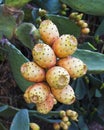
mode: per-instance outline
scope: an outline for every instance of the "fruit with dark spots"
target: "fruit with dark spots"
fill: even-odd
[[[42,43],[39,43],[35,45],[32,51],[33,58],[36,63],[40,66],[44,68],[48,68],[53,67],[56,63],[56,57],[54,52],[50,46],[46,44]]]
[[[49,113],[52,109],[55,103],[54,100],[54,96],[50,93],[45,101],[41,103],[38,103],[36,104],[37,110],[39,113],[45,114]]]
[[[53,94],[57,101],[59,101],[61,103],[69,105],[73,103],[74,103],[75,99],[75,94],[73,88],[69,85],[65,86],[64,88],[60,89],[53,88],[51,87],[52,94]]]
[[[51,45],[52,45],[54,41],[58,38],[59,38],[59,33],[56,25],[50,20],[46,20],[42,21],[39,27],[39,30],[41,38],[46,44]]]
[[[86,74],[87,70],[87,68],[86,64],[83,63],[83,61],[77,58],[71,56],[69,57],[68,57],[60,59],[59,60],[57,63],[58,65],[66,69],[68,72],[70,76],[70,77],[75,79],[80,77]]]
[[[26,90],[24,94],[24,98],[27,103],[41,103],[45,101],[50,93],[50,89],[48,85],[44,83],[37,83],[31,86]]]
[[[59,88],[64,88],[65,86],[69,84],[70,79],[70,75],[68,74],[67,69],[66,71],[63,67],[57,66],[55,66],[51,68],[46,72],[46,80],[50,86],[51,87],[61,89]]]
[[[77,40],[73,35],[66,34],[61,36],[54,42],[54,43],[52,47],[57,57],[62,58],[66,57],[73,54],[76,50],[77,48],[77,43],[78,45]]]
[[[24,63],[21,67],[21,73],[24,78],[29,81],[35,82],[39,82],[44,81],[45,77],[45,70],[39,66],[34,62],[26,62],[28,63]]]

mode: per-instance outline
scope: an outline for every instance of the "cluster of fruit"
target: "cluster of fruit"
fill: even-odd
[[[77,25],[81,27],[81,33],[83,34],[87,34],[91,31],[90,30],[87,23],[83,20],[82,19],[83,14],[81,13],[80,15],[78,12],[74,12],[72,13],[71,13],[69,17],[73,20],[74,20]]]
[[[60,130],[62,128],[64,130],[68,130],[68,129],[71,124],[72,123],[68,120],[70,119],[74,121],[78,121],[77,117],[78,119],[78,113],[75,111],[69,109],[65,111],[63,110],[61,110],[59,114],[61,115],[59,116],[63,119],[58,123],[54,123],[53,126],[54,130]]]
[[[57,26],[50,20],[46,20],[42,21],[39,27],[39,33],[40,31],[41,40],[45,42],[38,42],[34,47],[32,50],[33,61],[25,63],[21,66],[21,73],[24,78],[30,81],[34,82],[34,85],[28,87],[24,94],[24,98],[27,103],[35,103],[38,112],[45,114],[49,112],[53,109],[54,104],[58,103],[57,102],[57,101],[64,104],[69,104],[67,105],[74,103],[75,99],[75,94],[73,88],[69,85],[70,79],[71,78],[75,78],[75,79],[82,76],[86,74],[87,68],[85,64],[81,60],[71,56],[76,50],[77,48],[77,39],[72,35],[67,34],[60,36],[59,37],[59,32]]]

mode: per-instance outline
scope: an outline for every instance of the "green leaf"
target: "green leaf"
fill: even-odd
[[[8,105],[3,105],[5,106],[0,106],[0,114],[3,110],[4,112],[8,107]]]
[[[99,36],[104,34],[104,19],[98,27],[95,33],[95,37],[97,35],[99,35]]]
[[[96,51],[97,50],[91,43],[87,42],[84,43],[79,45],[78,48],[80,49],[84,49],[92,51]]]
[[[7,105],[1,104],[0,104],[0,116],[5,117],[12,117],[20,110],[18,109]]]
[[[65,34],[70,34],[76,36],[76,37],[80,35],[80,27],[79,27],[74,23],[76,22],[74,22],[68,18],[66,17],[55,15],[47,15],[47,18],[53,21],[53,22],[58,28],[60,35]]]
[[[20,68],[22,64],[29,61],[30,60],[26,58],[20,51],[20,50],[17,49],[13,44],[9,43],[7,43],[9,44],[5,46],[5,48],[8,52],[7,57],[11,67],[11,70],[13,74],[15,80],[22,91],[25,91],[27,88],[28,87],[34,83],[32,82],[30,82],[24,79],[22,75],[21,76]]]
[[[11,125],[10,130],[29,130],[29,122],[30,124],[28,112],[26,109],[22,109],[18,112],[17,112],[13,120]]]
[[[48,0],[36,0],[33,2],[39,6],[39,7],[48,11],[48,12],[53,14],[58,13],[61,7],[61,5],[59,1],[60,0],[50,0],[52,1]]]
[[[91,75],[88,75],[89,80],[90,84],[93,88],[100,88],[103,82],[97,78],[90,74]]]
[[[32,116],[33,118],[33,116],[37,118],[41,119],[47,122],[52,123],[58,122],[61,120],[59,119],[55,119],[57,120],[54,119],[53,121],[53,117],[51,120],[51,117],[56,116],[60,117],[59,116],[60,111],[52,111],[47,114],[41,114],[39,113],[35,110],[28,110],[30,118]],[[0,116],[3,117],[14,117],[16,113],[20,111],[22,109],[19,109],[15,107],[9,106],[7,104],[7,107],[4,111],[0,112]],[[5,105],[0,103],[1,108],[2,107],[5,106]]]
[[[77,80],[76,78],[76,83],[75,94],[77,99],[79,100],[83,99],[87,91],[86,86],[82,78],[78,78]]]
[[[80,130],[89,130],[86,123],[85,124],[83,116],[79,116],[78,127],[79,125]]]
[[[88,69],[88,73],[98,73],[96,74],[100,73],[104,73],[104,54],[98,53],[99,52],[95,52],[88,50],[80,49],[76,49],[78,50],[72,55],[75,57],[80,59],[87,65]]]
[[[104,8],[103,10],[104,1],[102,0],[91,0],[93,1],[89,0],[61,0],[61,1],[71,7],[71,8],[81,12],[87,13],[85,14],[97,15],[101,16],[102,15],[103,17],[104,13]]]
[[[5,0],[5,5],[9,6],[10,7],[21,8],[22,7],[30,1],[32,0]]]
[[[96,89],[95,93],[95,97],[99,97],[98,98],[102,96],[102,95],[98,89]]]
[[[13,17],[10,15],[4,15],[3,10],[3,5],[1,5],[0,8],[0,40],[3,36],[3,35],[7,37],[9,39],[11,39],[13,35],[16,25],[16,21],[15,21],[14,17]]]
[[[31,23],[23,23],[16,28],[16,33],[15,31],[16,35],[17,39],[18,39],[27,47],[31,49],[32,49],[34,45],[34,41],[32,41],[32,39],[30,35],[32,34],[32,32],[36,30],[36,27]],[[35,35],[35,34],[34,33],[34,35]]]
[[[0,123],[0,130],[7,130],[1,122]]]

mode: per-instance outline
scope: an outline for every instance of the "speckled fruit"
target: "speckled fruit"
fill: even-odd
[[[57,39],[54,43],[52,47],[57,57],[61,58],[66,57],[73,54],[76,50],[77,48],[77,43],[78,45],[77,40],[73,35],[71,35],[65,34],[67,35],[63,35]]]
[[[43,21],[42,21],[39,27],[39,30],[41,38],[46,44],[51,45],[52,45],[55,40],[59,37],[59,33],[56,25],[50,20],[45,20]]]
[[[68,72],[71,78],[77,78],[82,76],[86,74],[87,70],[87,68],[86,64],[83,63],[83,61],[77,58],[73,57],[70,56],[70,57],[60,59],[57,63],[58,65],[66,69]]]
[[[56,57],[54,52],[50,46],[46,44],[42,43],[39,43],[35,45],[32,51],[33,58],[36,63],[40,66],[44,68],[49,68],[55,65],[56,63]]]
[[[46,72],[46,80],[50,86],[51,87],[55,88],[59,88],[59,89],[64,87],[69,84],[70,79],[70,75],[68,74],[67,69],[66,71],[63,67],[55,66],[53,67]]]
[[[56,99],[56,100],[60,102],[61,103],[69,105],[73,103],[74,103],[75,99],[75,95],[74,91],[70,85],[65,86],[63,89],[61,89],[51,88],[53,96],[54,95]]]
[[[50,93],[45,101],[41,103],[38,103],[36,104],[37,110],[39,113],[45,114],[49,113],[52,109],[55,103],[54,100],[54,96]]]
[[[28,92],[27,90],[24,94],[24,97],[25,101],[29,101],[29,103],[40,103],[44,102],[47,98],[50,92],[50,90],[49,86],[44,83],[37,83],[33,85],[28,88]]]
[[[36,64],[37,63],[31,62],[26,62],[28,63],[24,63],[21,67],[21,73],[23,77],[27,80],[34,82],[40,82],[44,80],[45,78],[45,70]]]

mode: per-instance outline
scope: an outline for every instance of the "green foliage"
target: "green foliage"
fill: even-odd
[[[3,7],[1,4],[0,9],[0,40],[3,36],[3,35],[7,37],[9,39],[11,39],[13,35],[13,33],[16,27],[16,22],[14,18],[15,17],[10,16],[12,15],[5,16],[5,14],[3,12]]]
[[[97,34],[99,36],[104,34],[104,20],[102,20],[101,24],[100,24],[95,33],[95,37]]]
[[[16,0],[5,0],[5,5],[9,6],[10,7],[21,8],[22,7],[30,1],[32,0],[21,0],[23,1],[19,0],[18,1]]]
[[[46,10],[50,13],[51,13],[55,14],[59,12],[60,10],[61,5],[59,1],[60,0],[50,0],[52,1],[48,0],[35,0],[34,3],[38,5],[40,9],[41,8]]]
[[[79,27],[74,23],[76,22],[74,22],[68,18],[63,16],[51,15],[47,15],[47,19],[48,18],[53,21],[58,28],[58,29],[60,33],[60,35],[65,34],[71,34],[77,37],[78,36],[80,35],[80,27]]]
[[[14,33],[16,33],[16,37],[27,47],[31,49],[32,49],[34,45],[34,41],[32,41],[32,36],[31,38],[32,32],[36,30],[36,27],[31,23],[23,23],[16,28],[16,32]]]
[[[88,68],[88,73],[104,73],[104,54],[98,53],[99,52],[95,52],[88,50],[79,49],[72,55],[75,56],[76,58],[80,58],[87,66]]]
[[[14,117],[13,121],[12,122],[12,126],[11,124],[10,130],[29,130],[29,119],[28,110],[24,109],[21,109],[19,112],[18,111]]]
[[[98,0],[100,1],[96,0],[92,1],[94,0],[90,1],[92,0],[85,0],[87,1],[81,0],[74,0],[76,1],[70,0],[61,0],[61,1],[69,6],[74,9],[78,11],[83,12],[87,14],[96,15],[103,16],[104,14],[104,12],[103,8],[104,2],[103,0]]]
[[[7,53],[8,60],[10,64],[13,75],[18,85],[22,91],[25,91],[27,87],[33,84],[32,82],[29,82],[25,80],[21,74],[20,69],[21,65],[24,63],[30,61],[19,51],[21,50],[18,50],[15,46],[10,43],[8,44],[10,45],[6,45],[5,48],[7,50],[8,54]]]

